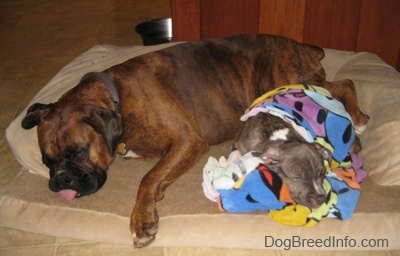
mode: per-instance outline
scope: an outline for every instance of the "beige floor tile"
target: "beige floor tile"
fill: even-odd
[[[52,256],[54,255],[55,247],[51,246],[45,246],[43,247],[36,247],[30,248],[32,247],[27,247],[8,249],[0,249],[0,255],[5,256]]]
[[[0,228],[0,248],[5,249],[9,248],[22,247],[45,246],[54,246],[57,238],[50,236],[43,235],[26,232],[21,231],[7,228]]]
[[[133,246],[127,245],[119,245],[109,244],[95,243],[93,244],[83,244],[63,245],[59,245],[57,249],[57,256],[74,256],[79,255],[92,256],[108,256],[112,255],[125,256],[163,256],[163,248],[159,247],[153,247],[138,249],[134,249]]]
[[[172,247],[167,249],[167,256],[184,256],[188,255],[195,256],[207,256],[211,255],[216,256],[227,256],[225,255],[234,256],[243,256],[247,255],[256,256],[308,256],[381,256],[400,255],[400,251],[394,251],[390,253],[383,251],[340,251],[342,250],[334,251],[330,251],[316,250],[312,251],[294,250],[260,250],[238,249],[202,248],[176,247]]]
[[[377,251],[344,251],[340,250],[326,251],[317,251],[319,250],[313,251],[305,251],[307,252],[300,250],[288,250],[286,251],[280,251],[280,256],[301,256],[305,255],[310,256],[384,256],[388,256],[387,252]]]
[[[78,56],[90,48],[94,45],[98,44],[100,42],[100,38],[95,36],[96,37],[75,38],[71,38],[61,39],[59,40],[49,47],[48,55],[53,56]]]
[[[4,133],[6,129],[11,122],[16,116],[16,110],[19,103],[23,95],[15,95],[15,98],[8,97],[7,99],[4,95],[0,97],[0,100],[6,98],[4,101],[0,101],[0,131],[3,136],[5,134]]]
[[[2,85],[0,97],[0,128],[2,133],[6,128],[22,109],[21,108],[21,104],[27,104],[27,102],[23,103],[25,98],[29,97],[29,102],[32,98],[34,94],[27,95],[31,89],[32,85],[32,81],[34,81],[35,74],[44,58],[36,57],[18,57],[6,59],[0,62],[0,76],[2,80]]]
[[[18,48],[21,52],[16,56],[20,56],[22,53],[29,52],[26,48],[33,48],[40,51],[35,53],[37,54],[44,55],[47,50],[46,48],[50,45],[55,42],[56,38],[54,36],[60,28],[60,24],[51,24],[53,25],[35,26],[27,26],[16,29],[15,27],[9,28],[11,31],[6,32],[7,34],[0,35],[1,40],[0,44],[4,47],[9,47],[16,50],[7,53],[8,56],[12,55]]]
[[[21,165],[19,163],[15,158],[13,154],[12,154],[7,141],[3,140],[0,144],[0,156],[1,154],[0,168],[1,172],[0,173],[0,193],[6,189],[11,183],[17,175],[21,169]],[[4,236],[1,230],[0,232],[0,236]]]
[[[58,244],[65,244],[63,245],[68,244],[80,244],[78,243],[86,244],[93,243],[95,242],[84,241],[76,239],[70,238],[64,238],[60,237],[58,240]]]
[[[169,247],[167,250],[167,255],[170,256],[188,256],[186,255],[197,256],[209,255],[216,256],[227,256],[225,255],[234,256],[241,256],[248,255],[255,256],[259,256],[280,255],[274,251],[255,250],[247,249],[233,249],[211,248],[203,248],[181,247]]]
[[[48,48],[50,44],[46,41],[40,41],[36,39],[37,40],[29,40],[22,42],[15,41],[11,41],[9,42],[5,41],[1,43],[1,46],[7,49],[6,51],[2,51],[2,58],[6,57],[10,58],[11,57],[43,57],[47,51]]]
[[[29,86],[26,91],[25,96],[21,103],[23,106],[27,105],[31,100],[50,80],[66,65],[73,60],[76,56],[70,55],[72,56],[62,56],[48,57],[43,60],[40,66],[35,73],[33,78]]]
[[[25,81],[20,81],[16,78],[15,80],[5,79],[2,82],[8,85],[0,92],[0,132],[4,132],[13,119],[15,118],[22,100],[26,96],[26,91],[29,87],[29,83]],[[28,81],[31,79],[32,75],[27,76]],[[25,76],[22,73],[21,76]]]
[[[14,93],[16,90],[13,85],[9,86],[7,83],[12,81],[17,81],[20,86],[18,89],[20,90],[24,88],[25,84],[29,83],[31,77],[42,61],[44,59],[41,57],[15,56],[11,57],[7,57],[3,55],[4,56],[0,56],[0,77],[2,78],[2,82],[1,86],[3,93],[5,89],[9,90],[5,93]],[[4,80],[9,80],[6,84]]]

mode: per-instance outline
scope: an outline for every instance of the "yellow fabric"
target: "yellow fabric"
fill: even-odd
[[[331,95],[329,91],[321,87],[308,85],[306,86],[302,84],[294,84],[292,85],[282,86],[266,93],[259,97],[255,100],[253,102],[249,108],[251,108],[262,103],[278,93],[281,92],[287,91],[293,89],[306,89],[310,91],[317,92],[326,96],[331,97]]]

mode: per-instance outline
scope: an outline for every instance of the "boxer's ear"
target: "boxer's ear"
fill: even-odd
[[[29,107],[29,108],[26,115],[23,119],[21,123],[21,126],[25,129],[30,129],[36,126],[42,122],[44,116],[47,115],[52,108],[53,104],[48,104],[36,103]]]
[[[115,111],[96,107],[91,112],[89,116],[84,118],[83,121],[89,124],[94,128],[96,132],[102,134],[107,145],[110,155],[113,156],[116,148],[121,138],[122,132],[121,115]]]

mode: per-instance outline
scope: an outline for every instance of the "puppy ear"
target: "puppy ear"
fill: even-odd
[[[268,165],[269,164],[276,164],[280,163],[281,159],[280,155],[280,151],[277,147],[273,146],[272,147],[268,147],[260,156],[264,163]]]
[[[326,148],[320,144],[318,143],[313,143],[314,146],[323,158],[323,159],[328,161],[330,163],[332,160],[332,155],[331,151]]]
[[[53,106],[53,104],[48,104],[36,103],[29,107],[29,108],[26,115],[21,122],[21,126],[25,129],[30,129],[36,126],[42,122],[44,117],[45,116],[49,113]]]
[[[115,150],[121,138],[122,133],[122,129],[121,118],[120,114],[115,111],[96,107],[91,112],[90,116],[84,118],[83,121],[89,124],[93,127],[95,131],[103,135],[105,141],[107,145],[110,155],[113,156]]]

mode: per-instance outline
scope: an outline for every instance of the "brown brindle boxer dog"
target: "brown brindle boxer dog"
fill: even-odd
[[[304,83],[325,87],[337,98],[343,102],[356,124],[364,125],[369,118],[359,111],[354,87],[351,81],[347,80],[331,83],[325,81],[325,73],[319,61],[325,56],[321,48],[296,42],[286,38],[268,35],[241,35],[227,38],[185,43],[137,57],[98,73],[88,74],[75,88],[65,93],[56,103],[46,104],[36,103],[30,107],[22,125],[26,130],[36,126],[43,161],[50,170],[49,187],[67,200],[94,193],[105,183],[107,175],[106,171],[115,158],[117,145],[122,141],[132,155],[144,157],[161,157],[157,164],[145,175],[141,182],[132,214],[130,226],[136,247],[141,247],[154,240],[158,227],[156,202],[163,198],[165,189],[194,164],[207,151],[209,146],[234,138],[241,126],[239,118],[254,99],[267,91],[282,85]]]

